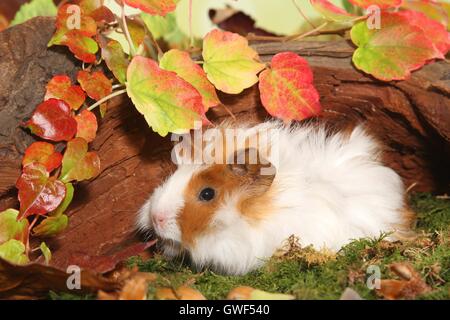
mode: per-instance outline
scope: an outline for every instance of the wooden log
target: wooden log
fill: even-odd
[[[407,81],[384,83],[357,71],[351,63],[352,45],[346,41],[327,42],[252,43],[264,61],[269,61],[274,54],[283,51],[294,51],[305,57],[312,66],[315,78],[314,82],[320,94],[324,111],[320,118],[338,127],[357,121],[364,123],[375,136],[386,145],[385,161],[401,175],[407,186],[414,186],[414,191],[448,192],[450,188],[450,65],[445,62],[432,63],[418,71]],[[106,117],[100,120],[98,136],[91,146],[101,156],[102,172],[95,180],[78,184],[76,188],[75,197],[69,211],[70,221],[68,229],[58,237],[48,242],[53,250],[53,265],[63,267],[69,264],[74,255],[81,253],[95,256],[111,254],[128,244],[137,241],[134,225],[136,212],[151,192],[170,172],[174,167],[170,160],[171,143],[169,138],[162,138],[152,131],[127,98],[123,97],[111,101]],[[0,210],[17,205],[15,183],[20,171],[20,162],[24,149],[34,139],[19,126],[43,99],[46,83],[54,75],[64,73],[73,76],[80,64],[72,59],[66,48],[45,48],[53,32],[53,18],[38,18],[0,33]],[[261,105],[257,85],[236,96],[219,94],[223,104],[234,113],[240,121],[262,122],[268,116]],[[220,106],[209,111],[208,117],[217,123],[228,116],[227,110]]]

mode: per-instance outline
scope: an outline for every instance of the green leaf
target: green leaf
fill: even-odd
[[[57,217],[61,215],[65,212],[72,201],[73,199],[74,192],[74,188],[72,184],[71,183],[67,183],[65,184],[66,190],[66,194],[64,199],[58,207],[58,208],[53,211],[49,215],[53,217]]]
[[[190,84],[172,72],[161,69],[155,61],[137,55],[130,64],[127,74],[127,92],[139,112],[143,114],[150,127],[162,136],[166,136],[170,132],[180,133],[195,128],[195,122],[205,120],[205,110],[200,93]]]
[[[259,81],[257,75],[266,66],[259,62],[259,58],[257,52],[250,47],[247,40],[243,37],[237,34],[229,32],[217,30],[213,30],[205,36],[203,46],[204,70],[206,71],[208,79],[213,83],[216,88],[226,93],[233,94],[237,94],[250,87]]]
[[[22,242],[26,242],[28,235],[28,229],[29,225],[28,220],[24,219],[18,221],[17,218],[20,211],[13,209],[8,209],[0,213],[0,244],[13,239],[18,240]]]
[[[141,13],[141,17],[145,24],[152,34],[155,39],[165,38],[177,28],[176,18],[174,13],[168,13],[165,17],[156,15],[152,15],[144,13]]]
[[[67,215],[62,214],[57,216],[51,216],[47,217],[37,226],[33,230],[33,235],[41,237],[49,237],[56,236],[67,228],[69,219]]]
[[[390,13],[386,12],[381,15],[381,22],[382,24],[380,29],[369,29],[367,22],[363,21],[353,26],[351,30],[351,38],[353,42],[358,48],[353,55],[353,61],[356,67],[361,70],[372,75],[378,79],[386,81],[406,79],[412,71],[420,68],[429,60],[436,58],[442,58],[442,55],[419,27],[413,25],[409,22],[408,18],[397,13]]]
[[[40,249],[45,259],[46,266],[47,264],[48,266],[51,259],[52,255],[52,254],[50,250],[46,244],[45,242],[42,242],[40,246]]]
[[[14,239],[12,239],[0,245],[0,258],[8,261],[11,263],[19,265],[27,264],[29,261],[29,259],[25,253],[26,249],[24,243]]]
[[[75,181],[73,180],[80,181],[87,180],[96,177],[100,172],[100,160],[98,156],[95,152],[88,152],[88,143],[82,138],[78,137],[68,142],[66,151],[65,151],[62,162],[62,169],[60,179],[64,182]]]
[[[57,8],[53,1],[54,0],[33,0],[29,3],[26,3],[22,5],[10,25],[15,25],[20,24],[32,18],[40,16],[56,16],[57,12]]]

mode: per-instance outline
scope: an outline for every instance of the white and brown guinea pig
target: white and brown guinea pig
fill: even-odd
[[[258,147],[258,163],[249,163],[249,157],[244,154],[245,164],[227,164],[225,160],[210,164],[179,164],[177,170],[152,194],[139,213],[138,224],[141,230],[155,232],[166,256],[172,257],[187,253],[194,265],[200,268],[207,267],[226,274],[244,274],[260,266],[292,235],[297,236],[303,246],[312,245],[319,250],[324,247],[336,251],[351,240],[366,237],[378,237],[382,233],[391,233],[390,239],[397,239],[411,234],[410,228],[413,218],[404,201],[404,187],[400,178],[394,171],[381,163],[379,145],[359,126],[348,132],[331,133],[322,127],[296,125],[288,127],[278,122],[271,121],[252,127],[240,126],[247,138],[261,131],[270,130]],[[229,147],[223,153],[225,158],[231,157],[236,160],[236,154],[249,153],[251,148],[238,149]],[[261,168],[275,167],[272,174],[262,174]],[[208,148],[208,142],[204,142],[203,148]],[[263,161],[263,154],[269,154]]]

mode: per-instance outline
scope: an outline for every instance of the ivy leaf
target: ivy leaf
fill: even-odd
[[[166,36],[170,35],[173,31],[177,28],[176,17],[174,13],[169,13],[164,17],[156,15],[152,15],[144,13],[141,13],[141,17],[147,27],[151,32],[154,38],[157,39],[163,38],[166,39]]]
[[[179,0],[123,0],[126,4],[132,7],[140,9],[144,12],[153,15],[165,16],[168,13],[174,11]]]
[[[321,14],[325,19],[336,22],[348,22],[357,17],[351,14],[340,8],[331,3],[327,0],[310,0],[311,5],[315,8],[315,10]]]
[[[229,32],[217,30],[213,30],[205,36],[203,43],[204,70],[206,71],[208,79],[213,83],[216,88],[226,93],[237,94],[250,87],[258,82],[257,74],[265,68],[264,64],[258,62],[258,55],[256,51],[249,47],[247,39],[237,34]]]
[[[271,62],[271,67],[260,74],[260,81],[259,86],[262,104],[271,115],[286,120],[301,120],[319,114],[321,109],[318,92],[313,85],[313,74],[306,60],[292,52],[282,52],[274,56]]]
[[[405,79],[410,75],[411,71],[418,69],[424,65],[428,60],[436,58],[443,58],[442,55],[419,27],[412,25],[408,20],[408,18],[397,13],[392,13],[384,12],[381,17],[382,24],[381,29],[369,29],[365,21],[360,22],[353,26],[351,30],[351,38],[353,42],[358,48],[353,55],[353,61],[356,67],[361,70],[372,75],[376,78],[384,81],[399,80]]]
[[[126,55],[123,50],[121,45],[118,41],[112,40],[108,41],[101,38],[100,43],[102,50],[102,57],[105,61],[107,66],[112,72],[116,78],[120,83],[125,84],[126,80],[126,75],[129,62]]]
[[[63,42],[75,56],[78,59],[86,63],[94,63],[96,60],[96,55],[95,55],[98,51],[98,44],[92,38],[84,36],[79,30],[72,30],[67,33],[67,39]]]
[[[80,0],[79,5],[82,10],[82,12],[95,20],[100,27],[104,23],[110,23],[115,21],[115,16],[108,7],[104,6],[104,0]]]
[[[449,12],[447,11],[450,5],[448,3],[418,0],[407,0],[403,2],[402,8],[404,8],[424,13],[427,17],[436,21],[442,24],[450,31],[449,16]]]
[[[66,187],[61,181],[57,180],[53,177],[49,177],[49,174],[44,166],[34,163],[23,168],[22,174],[16,183],[16,186],[19,191],[18,196],[20,203],[19,219],[25,218],[31,215],[43,215],[56,209],[64,199],[66,192]]]
[[[33,163],[38,163],[42,165],[46,168],[49,173],[60,166],[62,161],[62,155],[55,150],[55,146],[49,143],[45,142],[35,142],[26,149],[22,162],[23,167]]]
[[[190,84],[172,72],[161,69],[155,61],[137,55],[130,64],[127,75],[127,92],[139,112],[143,114],[150,127],[162,136],[166,136],[170,132],[182,132],[194,128],[195,121],[202,121],[205,117],[205,112],[200,93]]]
[[[28,230],[29,224],[27,219],[23,219],[19,221],[17,220],[19,212],[14,209],[8,209],[0,213],[0,244],[13,239],[26,243],[28,236]]]
[[[70,37],[69,32],[72,31],[78,31],[80,35],[87,37],[91,37],[95,35],[97,31],[97,25],[94,19],[86,15],[82,14],[82,10],[79,6],[71,4],[65,4],[59,8],[56,20],[56,31],[51,39],[48,44],[48,46],[57,45],[64,45]],[[76,25],[75,21],[74,16],[78,11],[81,15],[79,25]]]
[[[72,201],[73,199],[74,192],[74,188],[72,184],[70,183],[65,183],[66,189],[66,194],[63,201],[61,203],[56,209],[50,213],[49,212],[49,216],[53,217],[57,217],[61,215],[65,212]]]
[[[76,137],[80,137],[89,142],[93,141],[95,139],[98,126],[96,117],[93,112],[86,109],[79,114],[74,118],[77,122],[77,132]]]
[[[57,235],[64,231],[67,228],[69,219],[67,215],[63,214],[58,216],[52,217],[54,216],[47,217],[36,227],[33,230],[33,235],[39,237],[52,237]]]
[[[77,85],[73,85],[69,76],[63,75],[58,75],[53,77],[47,85],[47,89],[45,97],[45,101],[49,99],[54,98],[62,100],[68,104],[73,110],[78,110],[84,102],[86,98],[85,94],[81,87]]]
[[[426,15],[420,12],[408,10],[398,12],[398,15],[404,17],[408,20],[410,24],[418,27],[422,30],[427,37],[444,56],[446,55],[450,48],[450,39],[449,34],[444,26],[440,23],[427,17]]]
[[[97,154],[93,152],[88,152],[88,143],[82,138],[76,138],[68,142],[66,150],[64,154],[62,164],[61,181],[65,182],[74,181],[74,180],[79,181],[87,180],[96,177],[100,172],[100,160]]]
[[[400,6],[402,4],[403,0],[348,0],[353,4],[363,8],[366,9],[372,5],[378,6],[380,9],[384,9],[396,7]]]
[[[0,258],[4,259],[11,263],[18,265],[21,265],[29,263],[29,259],[25,253],[26,249],[24,243],[14,239],[12,239],[0,245]]]
[[[127,23],[129,31],[134,47],[137,48],[143,43],[146,35],[144,26],[133,19],[127,18]]]
[[[51,259],[52,255],[50,250],[46,244],[45,242],[42,242],[39,247],[41,251],[43,256],[44,256],[46,266],[47,264],[48,266]]]
[[[18,11],[15,16],[10,25],[16,25],[24,22],[32,18],[40,16],[55,16],[57,13],[57,8],[52,0],[32,0],[31,2],[23,4]]]
[[[83,70],[78,72],[77,79],[83,89],[87,94],[91,98],[97,101],[103,98],[112,93],[112,84],[110,80],[100,71],[96,71],[91,73]]]
[[[165,70],[175,72],[180,77],[192,85],[196,89],[198,90],[202,97],[203,104],[207,110],[211,107],[218,105],[220,102],[218,98],[214,87],[208,80],[206,74],[202,68],[192,60],[188,52],[172,49],[164,54],[160,61],[160,67]]]
[[[71,113],[70,107],[62,100],[50,99],[38,105],[30,120],[25,123],[25,126],[29,128],[33,134],[37,135],[42,138],[54,141],[68,141],[76,134],[77,128],[77,124]]]

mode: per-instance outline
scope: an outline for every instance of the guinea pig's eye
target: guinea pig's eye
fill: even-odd
[[[202,189],[198,197],[200,201],[211,201],[215,196],[215,190],[209,187]]]

